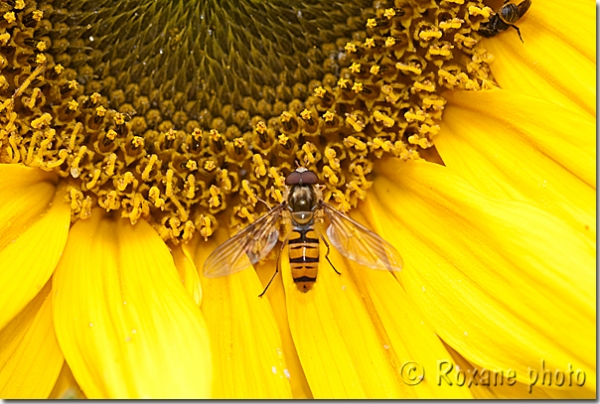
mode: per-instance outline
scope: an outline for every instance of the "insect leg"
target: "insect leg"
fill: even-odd
[[[272,208],[266,201],[258,197],[256,197],[257,201],[261,202],[262,203],[266,206],[267,206],[267,207],[270,211]]]
[[[524,39],[523,41],[520,30],[516,25],[510,24],[506,24],[508,25],[516,30],[520,39],[522,43],[524,43]]]
[[[264,289],[263,292],[258,295],[258,297],[262,297],[266,292],[272,282],[279,271],[281,253],[284,247],[287,245],[288,237],[286,237],[286,238],[282,244],[279,252],[277,258],[276,265],[276,269],[274,273]]]
[[[321,240],[323,241],[327,249],[327,251],[325,255],[325,257],[335,272],[339,275],[341,275],[341,274],[335,267],[330,260],[329,256],[330,250],[330,245],[322,235],[320,235]]]

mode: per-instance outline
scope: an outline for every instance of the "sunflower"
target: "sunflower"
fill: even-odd
[[[595,54],[593,9],[580,0],[565,6],[558,1],[535,1],[517,22],[523,41],[512,28],[486,39],[478,31],[496,17],[501,5],[474,1],[357,1],[347,4],[311,0],[290,6],[288,2],[134,1],[113,2],[16,0],[3,3],[0,20],[0,209],[0,285],[0,398],[122,398],[126,397],[307,398],[491,397],[595,398],[595,297]],[[222,241],[266,212],[259,199],[271,205],[281,202],[284,179],[297,162],[320,174],[326,200],[387,239],[403,256],[405,268],[398,274],[361,268],[332,249],[330,257],[340,276],[322,263],[316,287],[304,294],[294,286],[284,249],[281,270],[262,299],[257,296],[274,272],[276,254],[247,270],[217,279],[202,276],[203,262]]]

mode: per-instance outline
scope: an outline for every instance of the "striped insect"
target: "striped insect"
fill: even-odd
[[[228,275],[242,270],[266,257],[276,245],[282,228],[283,240],[277,260],[276,270],[260,296],[264,294],[279,271],[281,250],[287,246],[289,251],[289,262],[294,283],[300,291],[307,292],[312,289],[317,279],[321,241],[327,249],[325,257],[336,273],[340,274],[329,259],[330,243],[343,255],[360,264],[374,269],[394,271],[399,271],[402,267],[402,258],[393,246],[362,225],[323,201],[322,194],[317,175],[303,167],[299,167],[286,178],[286,189],[282,202],[218,247],[205,261],[203,272],[206,277],[216,277]]]

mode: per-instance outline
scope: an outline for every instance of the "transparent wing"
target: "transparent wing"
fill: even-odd
[[[279,233],[277,229],[277,221],[284,206],[285,205],[281,204],[274,208],[219,246],[207,259],[204,264],[203,272],[206,277],[216,277],[223,276],[238,272],[259,261],[267,255],[268,255],[278,241]]]
[[[532,2],[530,1],[532,0],[524,0],[526,1],[522,1],[518,6],[519,13],[519,17],[522,17],[527,11],[530,7]]]
[[[329,225],[325,231],[332,245],[342,254],[348,258],[360,264],[374,269],[396,271],[400,271],[403,265],[403,261],[398,251],[390,244],[379,236],[362,225],[334,208],[326,203],[322,202],[321,204]]]

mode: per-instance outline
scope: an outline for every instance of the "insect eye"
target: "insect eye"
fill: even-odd
[[[304,185],[304,184],[308,185],[317,184],[318,182],[318,177],[314,172],[306,170],[307,171],[302,171],[296,170],[287,176],[285,181],[286,185]]]
[[[318,183],[318,178],[314,172],[310,171],[306,171],[300,174],[302,179],[301,180],[303,184],[314,184]]]
[[[285,181],[286,185],[296,185],[300,183],[301,175],[301,173],[294,171],[287,176]]]

